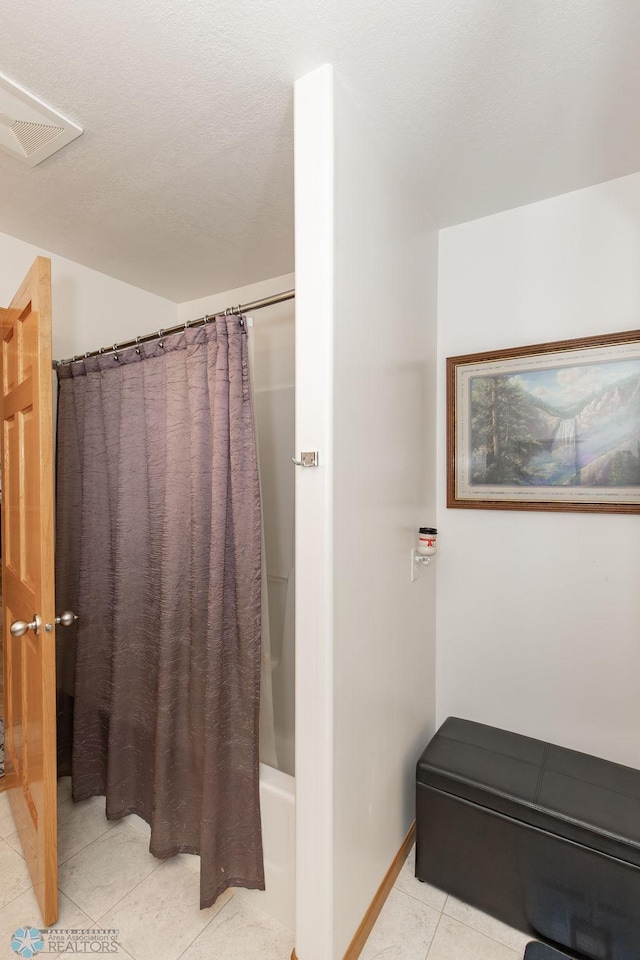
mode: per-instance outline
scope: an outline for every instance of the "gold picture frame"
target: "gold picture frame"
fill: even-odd
[[[640,330],[447,358],[447,506],[454,508],[627,513],[640,513]]]

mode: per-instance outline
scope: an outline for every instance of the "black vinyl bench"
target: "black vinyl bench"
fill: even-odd
[[[640,771],[499,729],[456,718],[447,719],[418,760],[416,792],[416,876],[528,934],[593,960],[640,960]]]

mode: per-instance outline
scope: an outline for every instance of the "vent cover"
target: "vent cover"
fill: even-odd
[[[0,74],[0,148],[30,166],[35,166],[84,133],[82,128],[65,117],[57,111],[47,105],[2,74]]]

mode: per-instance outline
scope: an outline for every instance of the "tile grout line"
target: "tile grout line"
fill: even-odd
[[[392,889],[395,893],[398,893],[407,897],[411,900],[432,911],[440,915],[444,912],[440,909],[439,909],[424,901],[417,898],[403,890],[394,886]]]
[[[93,839],[86,844],[82,847],[72,853],[63,860],[59,860],[58,867],[65,865],[72,859],[77,855],[83,852],[96,841],[102,839],[109,832],[108,828],[106,831]]]
[[[115,826],[116,821],[109,821],[105,814],[104,819],[107,826],[103,832],[89,841],[82,847],[63,860],[58,860],[58,867],[59,867],[66,863],[74,856],[80,853],[97,840],[102,838],[107,833]],[[71,803],[73,805],[68,809],[72,810],[77,809],[73,804],[73,800],[71,797],[58,806],[58,810],[67,803]]]
[[[101,921],[108,913],[116,908],[127,897],[131,894],[143,883],[156,872],[165,860],[159,858],[155,858],[160,860],[158,863],[145,877],[141,878],[138,882],[110,907],[101,914],[95,921],[97,923]]]
[[[16,900],[25,893],[27,889],[32,889],[32,884],[30,876],[28,875],[29,885],[25,889],[20,891],[17,895],[6,901],[0,909],[1,910]],[[5,839],[1,837],[0,841],[0,845],[4,844],[12,852],[18,854],[24,862],[26,868],[26,862],[22,856],[11,845],[7,843]],[[28,874],[28,868],[26,873]]]
[[[424,960],[428,960],[429,954],[430,954],[436,938],[442,919],[445,914],[441,913],[439,918],[430,943],[424,958]]]
[[[2,838],[8,847],[20,856],[22,860],[25,860],[21,845],[19,850],[13,844],[9,842],[9,837],[17,837],[19,841],[19,835],[15,829],[8,837]]]
[[[58,885],[58,893],[63,895],[68,900],[91,922],[87,930],[97,926],[105,916],[119,905],[167,861],[163,858],[155,858],[159,861],[148,874],[142,878],[110,907],[97,917],[92,916],[85,908],[81,906]],[[175,960],[179,960],[195,941],[226,908],[236,896],[234,892],[222,907],[216,912]],[[109,826],[104,832],[90,841],[59,864],[60,867],[78,854],[84,851],[93,844],[104,838],[119,821],[111,822],[105,819]],[[26,865],[24,858],[5,838],[0,838],[0,846],[5,845],[9,851],[17,854]],[[6,902],[0,910],[16,900],[32,887],[30,885]],[[129,957],[133,960],[138,959],[121,945],[124,956]],[[144,832],[129,824],[129,826],[143,836]],[[71,802],[71,797],[68,801],[63,802]]]
[[[404,893],[412,899],[419,903],[428,907],[440,914],[444,913],[444,903],[442,907],[435,907],[433,904],[426,901],[401,888],[394,885],[393,889],[397,892]],[[446,905],[446,898],[445,903]]]
[[[158,869],[165,860],[158,858],[153,858],[159,861],[147,875],[141,879],[129,890],[110,907],[99,916],[95,918],[84,908],[78,904],[66,893],[62,887],[58,883],[58,890],[78,908],[83,913],[91,919],[92,923],[99,923],[101,918],[105,916],[120,903],[142,883]],[[60,863],[59,866],[67,863],[74,856],[84,851],[93,844],[103,839],[110,830],[108,830],[91,841],[66,860]],[[113,827],[122,820],[113,822],[112,827]],[[138,829],[129,824],[132,829]],[[137,832],[142,834],[142,830]]]
[[[236,894],[233,892],[227,901],[210,919],[200,932],[192,940],[176,959],[176,960],[180,960],[186,953],[200,936],[204,933],[213,922],[216,919],[224,912],[227,907],[235,898]]]
[[[68,900],[82,913],[91,921],[91,925],[85,929],[89,931],[95,928],[102,929],[97,926],[99,922],[98,920],[94,920],[87,912],[58,887],[58,893],[63,895]],[[133,960],[137,959],[122,947],[124,956],[129,957]],[[56,929],[54,928],[43,928],[46,929]],[[120,943],[118,947],[121,947]]]
[[[96,921],[67,894],[58,886],[58,894],[61,894],[68,900],[83,914],[91,921],[93,925]]]
[[[103,840],[106,835],[112,831],[109,829],[93,839],[72,854],[64,860],[58,862],[58,868],[67,864],[76,856],[86,851],[90,846],[99,841]]]
[[[511,951],[517,958],[519,952],[512,947],[479,929],[468,922],[462,920],[447,913],[443,910],[442,916],[445,916],[449,919],[481,935],[507,950]],[[516,932],[521,933],[521,931],[517,931]],[[486,916],[491,916],[487,914]]]

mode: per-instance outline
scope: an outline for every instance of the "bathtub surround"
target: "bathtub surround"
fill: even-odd
[[[260,614],[260,503],[244,321],[221,317],[207,325],[110,356],[98,357],[59,368],[57,545],[58,603],[79,613],[77,629],[64,636],[76,659],[75,684],[62,687],[63,707],[74,701],[72,764],[74,800],[105,793],[110,820],[135,812],[151,825],[151,853],[164,859],[179,852],[201,854],[201,907],[209,907],[228,886],[264,887],[258,789],[258,728],[261,645]]]

